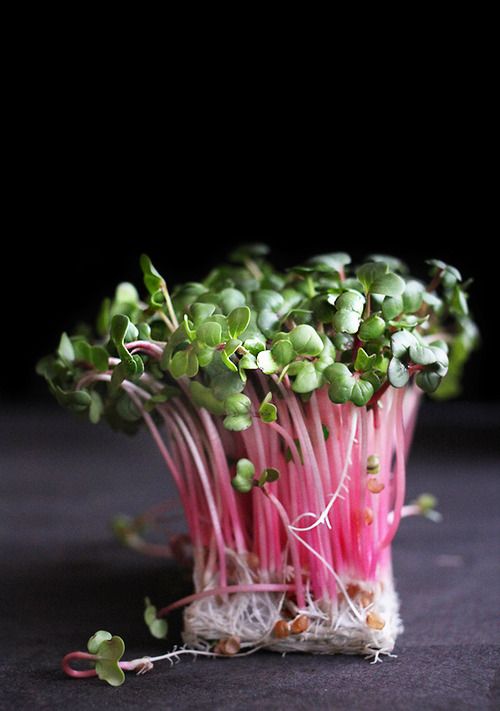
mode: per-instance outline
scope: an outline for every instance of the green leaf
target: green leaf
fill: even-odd
[[[222,329],[219,323],[212,321],[206,321],[197,328],[197,336],[200,341],[206,345],[211,347],[215,347],[221,343],[222,339]]]
[[[135,404],[125,392],[122,392],[117,398],[115,404],[116,412],[123,421],[131,423],[136,422],[141,418],[141,413],[138,409]]]
[[[428,393],[432,393],[438,388],[440,384],[442,379],[440,375],[436,372],[430,371],[422,371],[417,374],[416,379],[416,383],[424,392]]]
[[[371,254],[367,257],[369,261],[377,262],[381,262],[385,264],[392,271],[399,272],[404,274],[408,272],[408,268],[406,264],[401,260],[393,256],[381,254]]]
[[[278,340],[272,347],[271,352],[272,356],[276,362],[280,365],[286,365],[292,361],[295,358],[296,354],[291,341],[287,338]]]
[[[344,332],[339,332],[334,335],[333,340],[334,345],[339,351],[343,352],[347,351],[352,350],[354,343],[354,339],[352,335]]]
[[[193,378],[197,375],[199,368],[199,362],[196,353],[192,349],[188,349],[188,357],[187,361],[186,374],[189,378]]]
[[[54,386],[54,393],[59,403],[74,412],[83,412],[91,405],[91,397],[88,392],[84,390],[74,391],[64,391],[60,386]]]
[[[434,351],[430,347],[426,347],[418,344],[414,344],[409,347],[409,354],[410,358],[414,363],[422,365],[428,365],[436,362],[436,355]]]
[[[258,369],[257,360],[255,356],[250,353],[245,353],[247,354],[243,355],[239,362],[239,369],[252,370]]]
[[[467,295],[462,289],[459,284],[456,284],[453,289],[451,298],[449,302],[451,312],[458,316],[467,316],[469,312],[467,300]]]
[[[214,395],[217,399],[224,400],[230,395],[234,393],[239,392],[244,388],[244,384],[241,379],[238,372],[234,372],[228,369],[226,363],[221,363],[224,370],[216,376],[211,379],[211,387]]]
[[[137,305],[139,299],[139,295],[134,285],[128,282],[123,282],[117,285],[115,296],[115,301],[121,304]]]
[[[155,638],[160,639],[165,639],[168,633],[168,625],[165,619],[155,619],[149,627],[151,635]]]
[[[306,324],[298,325],[289,333],[289,339],[296,353],[303,355],[317,356],[322,352],[324,345],[319,334],[318,334],[314,328]]]
[[[93,346],[91,349],[91,356],[92,362],[94,366],[98,371],[103,372],[108,369],[109,361],[109,355],[105,348],[101,346]]]
[[[385,319],[389,321],[393,319],[397,316],[403,312],[404,305],[403,304],[403,300],[401,296],[394,297],[386,296],[382,303],[382,312]]]
[[[292,386],[292,390],[297,393],[303,394],[311,392],[320,386],[321,382],[321,377],[316,370],[312,362],[304,361],[298,364],[300,366],[293,382]]]
[[[190,386],[191,396],[195,404],[199,407],[205,408],[214,415],[222,415],[225,411],[224,402],[216,398],[210,389],[197,381],[191,381]]]
[[[128,371],[126,364],[124,362],[120,362],[119,364],[114,367],[111,378],[110,385],[110,390],[112,394],[118,391],[123,381],[127,379]]]
[[[241,393],[235,393],[226,398],[224,403],[225,411],[227,415],[236,416],[236,415],[247,414],[251,411],[251,402],[249,398],[245,395]]]
[[[235,363],[231,360],[226,351],[225,350],[221,352],[221,359],[224,364],[228,369],[229,370],[235,373],[238,372],[238,368]]]
[[[241,306],[231,311],[228,317],[228,327],[231,338],[236,338],[246,330],[250,322],[251,313],[249,308],[246,306]]]
[[[104,641],[111,640],[112,636],[109,632],[103,630],[99,630],[88,640],[87,647],[89,654],[97,654],[100,644]]]
[[[172,376],[176,379],[178,379],[187,374],[188,369],[189,365],[189,360],[190,354],[188,350],[182,350],[175,353],[170,363],[170,367],[169,369]]]
[[[75,358],[75,354],[73,346],[71,341],[66,332],[62,333],[57,352],[60,358],[62,358],[65,362],[69,363],[73,362]]]
[[[99,679],[107,681],[111,686],[120,686],[125,681],[125,674],[118,664],[125,651],[125,646],[121,637],[113,636],[110,640],[106,640],[101,643],[97,652],[98,660],[96,663],[96,672]]]
[[[333,301],[338,311],[343,310],[353,311],[355,313],[359,316],[362,314],[365,303],[365,297],[360,293],[356,291],[346,291]]]
[[[152,296],[165,285],[165,281],[153,265],[150,258],[143,253],[140,258],[140,265],[143,272],[144,280],[145,285],[150,295]]]
[[[108,335],[110,325],[111,315],[111,299],[107,298],[102,302],[96,321],[96,329],[99,336],[103,337]]]
[[[423,284],[415,280],[411,280],[406,283],[404,292],[402,296],[404,311],[406,313],[414,313],[418,311],[422,305],[424,288]],[[389,317],[393,319],[393,316]]]
[[[144,620],[152,636],[158,639],[163,639],[167,636],[168,630],[168,626],[166,620],[157,617],[157,610],[156,606],[152,605],[150,599],[146,596],[145,603]]]
[[[351,374],[350,377],[344,376],[337,376],[332,382],[329,388],[328,394],[331,401],[337,404],[342,404],[350,400],[355,381],[354,377]]]
[[[390,272],[375,280],[372,284],[370,290],[372,293],[396,297],[400,296],[404,292],[405,286],[405,281],[397,274]]]
[[[272,393],[268,393],[260,405],[259,410],[259,414],[262,421],[268,423],[276,421],[277,417],[277,409],[275,405],[271,403]]]
[[[209,365],[212,361],[216,350],[210,347],[201,345],[198,342],[196,345],[196,350],[199,363],[199,366],[203,368]]]
[[[373,395],[374,391],[373,385],[367,380],[363,379],[355,380],[351,393],[351,400],[356,406],[360,407],[367,404]]]
[[[280,472],[275,468],[270,467],[263,470],[263,471],[258,481],[258,486],[263,487],[267,483],[272,483],[276,481],[280,478]]]
[[[431,345],[431,350],[434,352],[436,359],[432,369],[440,376],[443,377],[447,374],[449,366],[449,359],[446,350],[442,348],[435,345]]]
[[[253,337],[252,338],[248,338],[244,341],[244,345],[245,349],[255,356],[260,352],[266,349],[265,339],[263,337],[262,339]]]
[[[259,311],[268,310],[276,312],[283,306],[284,302],[283,296],[280,293],[273,290],[261,289],[253,294],[253,301],[256,307]]]
[[[332,383],[336,379],[340,377],[344,378],[348,377],[352,377],[352,373],[344,363],[338,362],[327,367],[323,372],[323,374],[328,383]]]
[[[371,292],[373,283],[383,277],[388,271],[388,265],[382,262],[368,262],[357,269],[356,275],[366,292]]]
[[[104,410],[104,405],[101,397],[97,391],[93,390],[90,394],[91,400],[89,408],[89,417],[90,421],[94,424],[98,423]]]
[[[402,387],[408,383],[409,379],[409,373],[406,367],[397,357],[393,357],[389,363],[387,376],[389,381],[391,385],[397,388]]]
[[[270,374],[274,373],[278,371],[280,367],[278,363],[274,359],[270,350],[265,350],[258,353],[257,358],[257,364],[260,370],[266,374]]]
[[[230,340],[226,342],[224,349],[224,351],[228,357],[234,354],[237,350],[242,344],[240,340],[235,338],[231,338]]]
[[[380,262],[373,262],[362,265],[357,271],[357,276],[367,293],[372,293],[396,297],[401,295],[405,288],[405,281],[398,275],[392,272],[389,272],[387,264]]]
[[[376,354],[369,355],[365,352],[363,348],[359,348],[357,352],[355,361],[354,366],[354,371],[366,371],[374,367],[376,362],[377,357]]]
[[[193,303],[190,308],[191,315],[195,324],[197,325],[204,321],[212,316],[216,309],[216,305],[212,303]]]
[[[386,325],[384,320],[378,315],[374,314],[362,323],[358,334],[361,341],[365,341],[374,340],[380,337],[384,333]]]
[[[184,326],[184,330],[189,341],[192,342],[196,339],[196,330],[193,329],[194,324],[189,319],[187,314],[184,314],[183,321]]]
[[[258,314],[257,321],[257,325],[265,335],[271,337],[274,331],[279,328],[280,322],[279,318],[274,311],[268,309],[264,309]]]
[[[253,488],[254,482],[255,467],[251,461],[245,458],[238,460],[236,467],[236,473],[231,482],[234,488],[241,493],[248,493]]]
[[[268,254],[270,250],[268,246],[262,243],[251,243],[249,244],[242,244],[230,253],[229,257],[230,261],[238,263],[245,263],[247,260],[262,257]]]
[[[240,291],[233,288],[225,288],[218,295],[218,303],[223,313],[228,314],[234,310],[245,305],[245,295]]]
[[[346,309],[341,309],[335,313],[332,322],[336,331],[350,334],[354,334],[358,331],[360,320],[359,316],[354,311]]]
[[[341,252],[334,252],[336,253],[331,253],[314,256],[308,260],[308,264],[315,266],[319,265],[328,267],[331,271],[340,272],[343,267],[351,263],[351,258],[347,253]]]
[[[230,415],[224,418],[224,424],[225,428],[231,431],[243,431],[249,428],[252,424],[252,419],[250,415]]]
[[[418,344],[416,337],[408,331],[404,330],[401,330],[394,333],[391,338],[391,348],[393,356],[400,359],[407,355],[410,347]]]

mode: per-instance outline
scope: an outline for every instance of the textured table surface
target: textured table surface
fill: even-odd
[[[145,558],[120,547],[110,532],[109,521],[116,512],[137,513],[171,494],[169,478],[145,432],[134,440],[79,421],[54,407],[0,410],[0,608],[1,612],[0,709],[57,709],[69,704],[73,711],[95,707],[106,709],[328,709],[500,709],[500,638],[499,615],[500,565],[500,414],[498,406],[452,404],[424,406],[410,460],[408,476],[408,499],[428,489],[437,495],[444,518],[441,524],[412,519],[403,521],[394,546],[396,579],[401,598],[405,632],[396,645],[398,657],[373,666],[358,658],[259,653],[246,659],[182,661],[172,668],[164,662],[143,678],[128,674],[125,685],[116,690],[94,679],[78,681],[64,677],[58,662],[67,651],[84,648],[88,636],[100,627],[125,637],[128,657],[162,653],[166,645],[150,638],[142,620],[142,600],[147,593],[160,605],[189,591],[189,581],[162,560]],[[179,633],[179,614],[171,622],[172,639]]]

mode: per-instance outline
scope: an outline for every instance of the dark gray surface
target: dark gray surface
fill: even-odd
[[[125,685],[117,690],[95,680],[68,680],[59,669],[59,659],[68,651],[84,648],[87,637],[100,627],[125,636],[127,657],[162,653],[166,645],[150,638],[142,622],[142,597],[149,593],[160,605],[189,591],[189,582],[173,567],[120,548],[110,533],[108,522],[117,511],[136,513],[173,492],[161,461],[145,433],[133,440],[80,422],[58,409],[4,411],[0,416],[0,606],[2,617],[0,672],[0,709],[54,709],[69,705],[75,711],[93,706],[114,709],[291,709],[491,709],[500,707],[499,549],[500,531],[500,414],[497,406],[484,407],[453,404],[425,406],[408,469],[408,500],[425,489],[437,494],[445,521],[439,525],[416,519],[403,521],[394,548],[396,579],[401,598],[405,632],[397,645],[398,658],[373,666],[358,658],[260,654],[244,659],[183,661],[172,668],[164,662],[143,678],[128,674]],[[171,622],[173,637],[179,632],[179,614]]]

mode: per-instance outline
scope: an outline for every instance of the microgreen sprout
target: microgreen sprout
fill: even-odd
[[[63,334],[54,355],[42,359],[36,367],[61,405],[96,423],[104,419],[114,428],[131,434],[145,424],[178,488],[189,534],[183,534],[194,564],[195,593],[160,611],[147,599],[144,618],[154,638],[163,638],[167,632],[165,614],[187,604],[184,639],[192,648],[161,656],[168,660],[185,653],[231,656],[260,648],[330,652],[389,654],[401,628],[392,576],[390,546],[402,517],[419,514],[438,521],[434,499],[427,494],[405,507],[405,460],[422,391],[438,398],[457,394],[464,365],[479,336],[468,306],[467,286],[457,269],[438,260],[428,262],[428,278],[412,276],[400,259],[376,254],[356,266],[345,252],[322,254],[283,273],[272,268],[263,245],[247,245],[232,252],[229,263],[216,268],[202,282],[188,282],[169,291],[166,280],[145,254],[140,259],[146,295],[129,283],[120,283],[112,299],[105,300],[98,316],[95,336]],[[83,657],[96,665],[92,672],[114,685],[121,683],[124,668],[146,670],[155,658],[123,663],[121,638],[98,632]],[[174,546],[148,542],[138,523],[119,517],[114,526],[117,536],[135,549],[156,555],[172,552]],[[74,676],[90,674],[71,670],[67,657],[64,668]]]

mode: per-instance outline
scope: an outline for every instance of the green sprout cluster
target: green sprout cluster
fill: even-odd
[[[429,279],[425,282],[410,276],[404,263],[390,256],[372,255],[360,266],[352,266],[350,256],[340,252],[316,256],[304,264],[280,273],[267,260],[267,247],[254,244],[234,251],[227,263],[213,270],[203,281],[182,284],[169,293],[166,282],[145,254],[140,259],[146,293],[145,299],[131,283],[120,283],[113,299],[105,299],[94,330],[62,336],[56,353],[41,360],[37,366],[59,403],[77,412],[86,412],[93,423],[105,417],[114,428],[134,432],[142,415],[121,386],[124,382],[137,383],[146,374],[158,384],[146,405],[149,411],[172,398],[188,393],[194,404],[224,418],[224,427],[235,432],[249,428],[255,415],[268,423],[276,419],[276,408],[272,401],[275,380],[287,378],[295,394],[306,401],[316,389],[327,386],[331,402],[373,407],[388,387],[402,388],[413,380],[423,391],[445,397],[458,393],[462,368],[479,335],[467,306],[467,286],[457,269],[435,259],[428,262]],[[251,371],[267,377],[269,392],[256,414],[244,389]],[[111,380],[95,378],[84,384],[87,373],[111,374]],[[161,349],[161,357],[154,356],[137,342]]]

